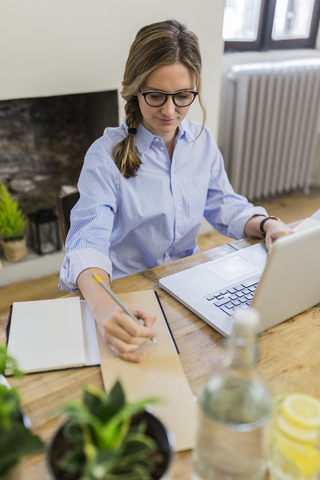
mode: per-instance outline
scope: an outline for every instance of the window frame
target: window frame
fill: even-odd
[[[276,5],[276,0],[261,0],[257,39],[254,41],[225,41],[224,51],[227,52],[264,51],[279,49],[294,49],[315,48],[320,18],[320,0],[315,0],[310,28],[309,35],[307,38],[299,38],[284,40],[272,40],[272,32],[273,22]]]

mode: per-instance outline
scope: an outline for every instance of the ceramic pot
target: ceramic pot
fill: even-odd
[[[132,422],[133,425],[145,420],[147,423],[145,434],[155,440],[158,448],[156,454],[156,461],[154,469],[151,475],[152,480],[169,480],[170,476],[170,469],[172,461],[174,440],[173,436],[166,428],[163,424],[151,410],[146,410],[134,416]],[[57,431],[49,447],[47,458],[49,469],[53,479],[58,480],[78,480],[82,476],[78,473],[67,472],[59,468],[58,463],[59,459],[66,453],[70,445],[63,434],[63,430],[66,423],[64,423]]]
[[[20,261],[24,259],[28,254],[26,242],[26,236],[21,239],[17,240],[1,240],[1,246],[2,244],[4,258],[9,262],[15,263]]]

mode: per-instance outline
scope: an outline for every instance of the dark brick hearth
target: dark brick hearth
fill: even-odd
[[[12,195],[19,200],[19,205],[26,214],[42,208],[56,208],[56,197],[59,193],[62,185],[76,185],[83,162],[84,155],[91,143],[102,134],[104,127],[118,125],[118,114],[117,91],[104,92],[26,99],[0,101],[0,181],[4,182]]]

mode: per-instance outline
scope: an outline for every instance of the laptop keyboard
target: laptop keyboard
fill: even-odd
[[[261,275],[253,278],[242,282],[240,284],[229,287],[219,293],[215,293],[205,298],[217,307],[230,316],[238,310],[248,308],[250,305],[261,276]]]

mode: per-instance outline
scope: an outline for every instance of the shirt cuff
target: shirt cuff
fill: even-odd
[[[262,207],[253,207],[248,209],[246,209],[242,212],[239,213],[235,219],[230,221],[228,228],[228,235],[232,238],[238,239],[246,237],[244,231],[245,226],[248,220],[254,216],[259,215],[268,216],[267,211]]]
[[[72,293],[79,291],[77,280],[78,276],[85,270],[89,268],[98,268],[107,272],[110,276],[110,281],[112,276],[112,264],[110,259],[97,250],[88,248],[86,249],[77,250],[69,252],[65,257],[60,272],[60,278],[59,289],[68,291]]]

